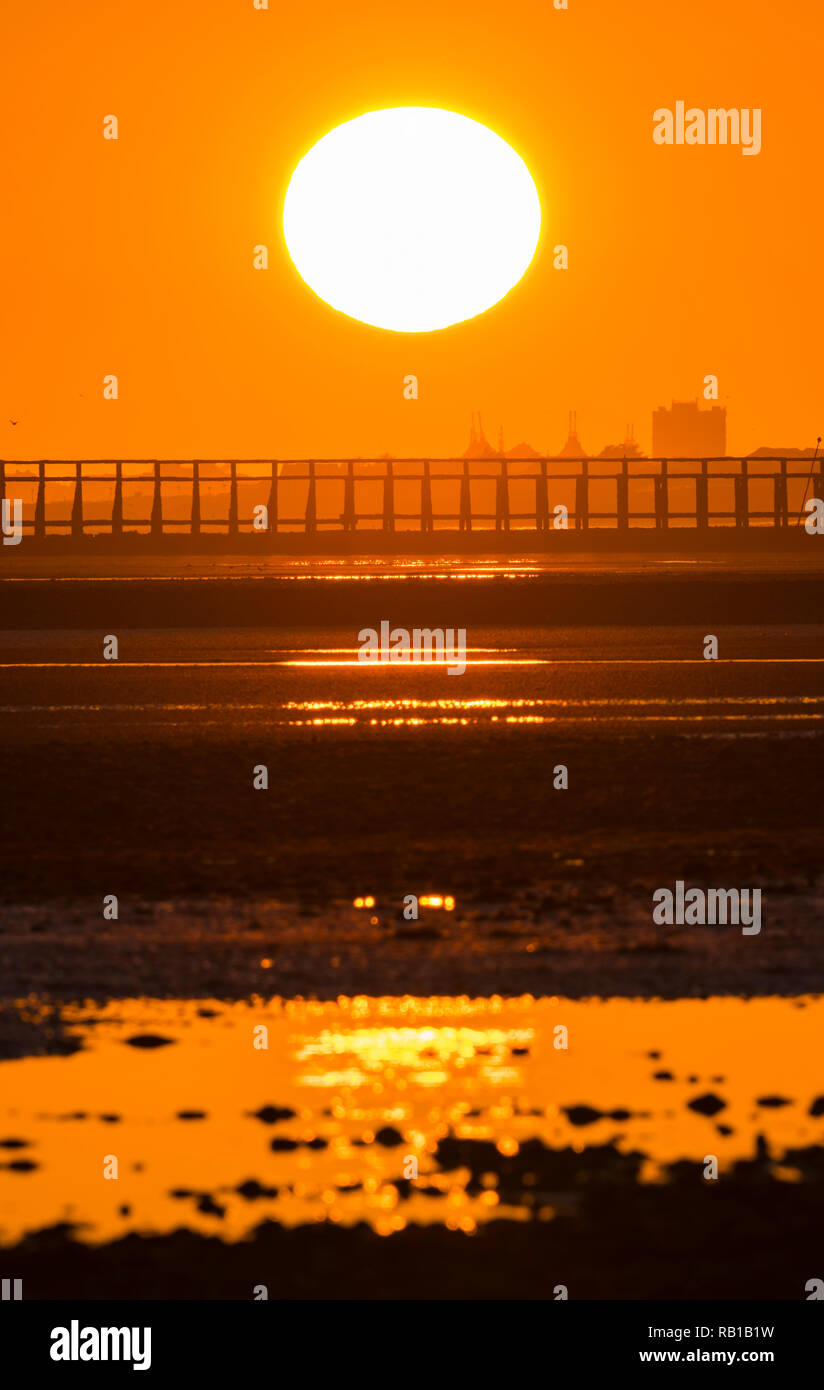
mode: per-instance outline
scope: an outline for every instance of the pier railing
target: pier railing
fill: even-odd
[[[51,535],[148,533],[155,536],[216,531],[226,534],[297,531],[309,536],[323,532],[477,530],[550,532],[558,529],[708,527],[714,526],[786,528],[798,524],[804,497],[824,498],[822,459],[747,458],[465,459],[140,460],[0,461],[0,498],[21,498],[23,532],[39,540]],[[131,514],[130,499],[146,514]]]

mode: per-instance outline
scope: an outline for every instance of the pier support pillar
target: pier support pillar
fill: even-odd
[[[82,462],[75,463],[76,477],[71,517],[71,532],[72,538],[83,538],[83,512],[82,489]]]
[[[272,461],[271,468],[270,486],[267,504],[269,532],[276,536],[278,529],[278,462]]]
[[[742,473],[734,478],[734,491],[735,523],[736,527],[747,528],[749,524],[749,506],[747,460],[742,460],[741,465]]]
[[[344,482],[343,528],[345,532],[352,532],[356,530],[354,461],[348,460],[347,473]]]
[[[622,461],[622,471],[617,480],[617,500],[616,507],[618,528],[624,530],[629,529],[629,483],[628,462],[625,457]]]
[[[162,504],[161,468],[160,462],[154,461],[154,475],[153,498],[151,514],[150,529],[152,536],[159,536],[163,535]]]
[[[121,536],[123,529],[123,496],[122,461],[115,461],[115,483],[112,508],[111,530],[113,536]]]
[[[575,505],[576,529],[581,530],[589,529],[589,509],[588,502],[589,490],[588,486],[589,482],[587,464],[583,462],[581,474],[575,480]]]
[[[540,532],[549,530],[549,502],[547,468],[547,460],[541,460],[541,474],[536,480],[536,530]]]
[[[786,461],[782,461],[780,474],[776,475],[773,480],[774,486],[774,505],[773,509],[774,515],[773,520],[776,528],[786,528],[788,524],[788,500],[787,467]]]
[[[233,461],[230,465],[230,490],[228,524],[228,531],[229,535],[234,536],[238,534],[238,490],[237,465]]]
[[[707,529],[709,525],[709,494],[708,485],[709,481],[708,468],[708,462],[704,459],[701,463],[701,475],[696,478],[696,524],[698,529]]]
[[[655,523],[656,529],[667,529],[669,520],[668,509],[668,484],[667,461],[662,459],[659,474],[654,480]]]
[[[496,531],[509,531],[510,527],[508,477],[508,465],[506,460],[501,460],[500,473],[496,481],[496,520],[495,527]]]
[[[45,537],[46,531],[45,519],[46,515],[46,499],[45,488],[46,482],[45,461],[40,461],[38,465],[38,481],[34,520],[34,539],[41,539]]]
[[[317,530],[317,503],[315,461],[313,460],[308,462],[308,486],[305,516],[305,533],[310,534],[315,534]]]
[[[383,492],[383,532],[389,534],[394,533],[394,478],[393,465],[392,461],[387,461]]]
[[[191,535],[199,535],[201,531],[201,507],[199,461],[193,461],[192,488]]]
[[[459,532],[468,532],[472,530],[471,498],[469,470],[469,461],[464,461],[464,474],[461,479],[460,492],[460,499]]]
[[[430,533],[434,530],[431,483],[431,466],[428,459],[424,463],[424,471],[421,483],[421,532]]]

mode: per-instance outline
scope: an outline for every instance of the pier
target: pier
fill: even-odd
[[[724,533],[804,531],[802,504],[811,497],[824,498],[823,460],[755,456],[696,459],[468,459],[132,460],[0,461],[0,498],[20,499],[24,548],[51,548],[54,541],[73,548],[127,549],[146,536],[161,550],[225,548],[226,542],[261,553],[344,553],[373,548],[385,553],[448,548],[466,550],[564,546],[565,532],[600,548],[609,541],[649,544],[653,532],[664,546],[664,532]]]

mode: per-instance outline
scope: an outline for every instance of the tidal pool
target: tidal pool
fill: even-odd
[[[574,1210],[583,1187],[604,1180],[616,1186],[665,1183],[691,1163],[700,1184],[707,1155],[717,1156],[720,1184],[737,1164],[760,1157],[779,1181],[805,1182],[807,1174],[794,1156],[824,1140],[824,1081],[820,1057],[823,1011],[820,997],[657,1001],[526,998],[356,997],[330,1002],[253,998],[247,1001],[131,999],[63,1008],[63,1023],[82,1048],[70,1056],[31,1057],[0,1063],[0,1243],[11,1247],[30,1232],[69,1222],[77,1240],[99,1245],[131,1232],[162,1234],[183,1228],[239,1242],[266,1219],[291,1227],[325,1221],[348,1227],[362,1221],[384,1236],[416,1223],[472,1232],[490,1219],[546,1220]],[[40,1005],[34,998],[17,1003],[23,1015],[36,1019]]]

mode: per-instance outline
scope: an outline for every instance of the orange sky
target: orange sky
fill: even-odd
[[[648,449],[652,407],[699,393],[706,373],[718,374],[730,450],[813,443],[823,424],[814,326],[821,316],[820,0],[569,0],[569,12],[556,12],[548,0],[420,0],[408,7],[380,0],[318,1],[255,11],[251,0],[4,0],[0,32],[3,203],[0,326],[0,456],[8,458],[449,454],[464,449],[470,410],[481,408],[488,435],[555,451],[565,438],[568,408],[577,408],[581,442],[590,451],[623,438],[629,420]],[[544,211],[544,241],[527,276],[503,302],[478,319],[429,335],[398,335],[357,323],[329,309],[301,282],[283,247],[280,218],[285,186],[298,159],[328,129],[371,108],[417,104],[449,107],[489,124],[522,154],[538,184]],[[736,148],[661,148],[652,143],[652,111],[682,99],[693,106],[761,107],[764,148],[755,158]],[[557,241],[569,245],[570,270],[555,271],[549,251]],[[120,118],[120,139],[104,142],[101,123],[108,113]],[[255,243],[270,246],[270,270],[251,268]],[[101,379],[118,374],[121,399],[104,402]],[[419,401],[402,399],[405,374],[419,376]]]

